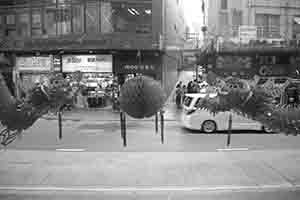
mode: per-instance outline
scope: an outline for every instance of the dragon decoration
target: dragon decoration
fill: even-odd
[[[207,110],[215,115],[220,112],[231,111],[257,121],[269,128],[277,132],[282,132],[288,135],[296,135],[300,133],[300,110],[297,105],[283,105],[274,102],[274,92],[263,85],[264,86],[257,85],[257,82],[240,79],[241,78],[231,77],[223,78],[218,76],[212,72],[208,72],[207,80],[210,86],[209,90],[213,89],[218,95],[212,98],[212,97],[208,95],[199,102],[197,106],[198,108]]]
[[[5,146],[9,144],[22,134],[23,131],[31,127],[37,120],[50,111],[53,112],[57,112],[65,104],[66,104],[72,100],[72,96],[74,95],[76,91],[72,90],[70,83],[63,78],[62,74],[50,74],[48,84],[44,85],[42,84],[34,86],[28,93],[27,97],[23,100],[19,100],[12,96],[11,92],[9,90],[2,74],[0,72],[0,91],[1,95],[0,100],[0,140],[1,144]]]

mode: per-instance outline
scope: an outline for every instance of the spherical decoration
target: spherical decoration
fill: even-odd
[[[129,80],[125,82],[121,89],[120,102],[120,106],[122,110],[132,117],[140,119],[140,118],[151,117],[160,110],[163,106],[166,99],[166,95],[158,82],[151,78],[143,76],[139,76]]]

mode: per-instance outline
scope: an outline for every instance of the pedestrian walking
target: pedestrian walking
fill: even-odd
[[[181,104],[182,92],[182,88],[181,87],[177,87],[175,93],[176,97],[175,95],[175,101],[178,109],[181,108]]]
[[[187,89],[186,85],[183,85],[182,89],[182,93],[181,104],[183,104],[185,99],[185,94],[187,93]]]
[[[187,87],[187,93],[192,93],[192,88],[193,82],[191,81],[189,81]]]
[[[182,81],[178,81],[180,82],[176,85],[176,88],[178,88],[182,86]]]

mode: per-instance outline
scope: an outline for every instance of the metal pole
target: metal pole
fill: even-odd
[[[196,72],[196,80],[198,83],[198,74],[199,74],[198,70],[198,66],[196,64],[195,66],[196,70],[195,68]]]
[[[231,142],[231,138],[232,128],[232,114],[230,114],[229,117],[229,125],[227,139],[227,147],[229,147]]]
[[[160,111],[161,125],[161,143],[164,144],[164,111],[162,110]]]
[[[59,133],[59,138],[61,141],[62,137],[62,117],[61,108],[59,108],[58,113],[58,119]]]
[[[120,118],[121,132],[121,139],[123,139],[123,118],[122,111],[120,111]]]
[[[126,147],[127,146],[127,142],[126,129],[126,115],[127,114],[123,113],[123,130],[124,128],[123,133],[123,146]]]
[[[155,129],[157,135],[158,132],[158,113],[156,113],[155,116]]]

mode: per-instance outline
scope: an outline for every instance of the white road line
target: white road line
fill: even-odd
[[[226,148],[222,149],[215,149],[218,151],[247,151],[250,149],[248,148]]]
[[[283,185],[272,185],[250,186],[228,186],[206,187],[152,187],[147,188],[137,187],[130,187],[110,188],[76,187],[37,187],[31,186],[33,187],[7,186],[0,186],[0,191],[3,190],[7,191],[11,190],[20,191],[57,191],[90,192],[170,192],[175,191],[173,192],[179,191],[183,192],[194,191],[230,191],[253,190],[261,190],[284,189],[300,189],[300,185],[294,185],[287,184]]]
[[[56,151],[69,152],[83,152],[86,150],[84,149],[56,149]]]

